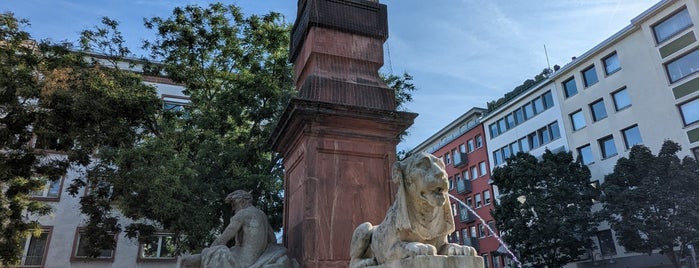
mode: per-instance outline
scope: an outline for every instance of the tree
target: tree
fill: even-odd
[[[0,265],[17,263],[22,252],[21,242],[30,234],[40,231],[38,217],[50,212],[50,206],[32,199],[31,192],[43,188],[47,180],[55,180],[64,175],[69,166],[81,171],[93,163],[93,151],[132,145],[138,139],[139,129],[157,109],[159,101],[156,96],[154,88],[144,85],[137,75],[115,68],[104,68],[103,62],[87,60],[89,55],[75,52],[68,44],[36,43],[29,34],[21,30],[29,22],[17,19],[10,13],[0,14],[0,95],[0,107],[3,115],[0,119],[0,194]],[[113,248],[113,240],[91,240],[97,245]]]
[[[590,173],[587,167],[578,161],[574,161],[571,152],[553,153],[546,149],[540,162],[531,154],[521,153],[506,160],[506,165],[494,169],[492,179],[499,188],[502,195],[492,214],[503,237],[513,250],[519,254],[522,261],[540,267],[559,267],[576,260],[592,247],[591,237],[596,231],[597,222],[591,213],[592,200],[596,195],[595,190],[590,183]]]
[[[675,248],[684,249],[688,243],[699,243],[699,194],[699,165],[695,159],[687,157],[681,160],[676,154],[681,150],[681,145],[666,139],[656,157],[646,146],[638,145],[632,147],[628,158],[623,157],[618,160],[612,173],[606,176],[602,188],[604,194],[602,199],[603,205],[600,215],[609,222],[620,244],[630,251],[650,254],[654,250],[658,249],[667,256],[675,267],[680,267],[680,259],[684,257],[684,250],[676,252]]]

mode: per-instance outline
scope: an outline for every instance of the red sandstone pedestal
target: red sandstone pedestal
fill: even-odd
[[[383,43],[387,37],[386,6],[375,1],[353,0],[300,0],[298,16],[293,31],[290,57],[295,66],[298,95],[291,102],[277,125],[273,138],[274,149],[283,155],[285,172],[284,243],[291,255],[304,267],[348,267],[350,242],[354,228],[363,222],[380,223],[392,201],[394,191],[390,182],[391,165],[396,161],[395,153],[399,135],[412,124],[416,114],[396,111],[394,94],[378,75],[378,70],[383,64]]]

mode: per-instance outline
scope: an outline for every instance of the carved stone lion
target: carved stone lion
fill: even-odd
[[[441,160],[430,154],[419,153],[393,165],[392,181],[398,184],[398,189],[395,201],[389,209],[383,222],[377,226],[373,226],[368,221],[360,225],[354,231],[350,248],[350,268],[357,268],[377,265],[418,255],[458,255],[475,256],[476,252],[474,248],[447,242],[447,236],[454,231],[453,217],[448,199],[448,178]]]

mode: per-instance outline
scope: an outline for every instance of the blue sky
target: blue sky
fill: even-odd
[[[486,102],[496,99],[547,67],[544,45],[546,46],[550,64],[566,65],[571,58],[582,54],[629,24],[631,19],[658,2],[658,0],[398,0],[379,0],[388,6],[389,20],[389,38],[384,47],[385,62],[384,71],[400,74],[406,71],[411,74],[418,89],[413,95],[414,101],[407,105],[407,111],[420,113],[405,141],[398,145],[398,149],[410,150],[474,106],[485,107]],[[154,35],[142,26],[143,18],[156,16],[167,17],[174,7],[192,4],[204,5],[215,1],[197,0],[0,0],[0,12],[11,11],[18,17],[29,19],[31,24],[27,30],[37,39],[76,41],[80,31],[99,23],[101,17],[107,16],[120,22],[120,27],[132,49],[139,47],[140,41]],[[284,14],[288,22],[295,20],[297,0],[234,0],[222,2],[239,5],[246,14],[276,11]]]

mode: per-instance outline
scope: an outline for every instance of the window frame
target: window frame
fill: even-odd
[[[597,140],[599,145],[602,159],[607,159],[615,156],[618,155],[618,150],[616,147],[615,141],[613,135],[608,135]],[[609,152],[611,151],[608,149],[613,149],[613,152]],[[611,145],[613,147],[608,147],[607,145]],[[612,143],[607,143],[607,142],[611,142]]]
[[[30,194],[31,199],[39,201],[52,202],[56,202],[60,201],[62,191],[65,178],[65,176],[61,176],[55,180],[52,180],[46,177],[46,182],[41,190],[43,195],[35,195],[31,191]],[[56,196],[48,196],[51,190],[51,186],[56,182],[58,183],[58,190]],[[35,179],[43,179],[40,177],[35,177]]]
[[[594,64],[592,64],[581,71],[581,74],[583,78],[583,84],[585,88],[588,88],[594,85],[599,82],[599,77],[596,72],[596,68]],[[587,74],[595,74],[594,75],[594,80],[596,81],[590,81],[592,77],[588,77]],[[589,71],[593,71],[589,73],[588,73]]]
[[[115,258],[117,248],[116,247],[118,240],[118,235],[114,233],[115,241],[115,247],[111,251],[111,257],[100,257],[100,256],[92,258],[87,256],[77,256],[79,250],[81,238],[83,233],[85,233],[85,227],[77,227],[76,229],[72,247],[71,256],[70,261],[94,261],[113,262]],[[102,250],[107,250],[106,248]]]
[[[474,195],[474,200],[475,204],[474,204],[476,209],[483,207],[483,200],[481,199],[481,195],[482,194],[478,193]]]
[[[696,69],[685,74],[680,74],[680,77],[673,78],[670,69],[670,65],[684,59],[687,57],[691,56],[699,58],[699,47],[696,47],[691,50],[668,61],[663,64],[669,83],[672,84],[676,83],[699,72],[699,61],[696,61]],[[695,62],[695,61],[686,61],[690,63]]]
[[[569,114],[569,119],[571,123],[571,128],[572,126],[573,131],[577,131],[582,129],[586,127],[587,126],[584,114],[581,108]],[[576,118],[575,116],[579,114],[580,116],[582,125],[576,127]]]
[[[667,16],[650,26],[656,44],[661,44],[677,36],[682,32],[692,27],[694,24],[691,19],[691,15],[690,15],[686,6],[683,6]],[[684,12],[686,12],[688,18],[690,23],[689,24],[676,29],[666,36],[661,40],[658,36],[656,28],[664,23],[668,22],[676,16]]]
[[[699,97],[687,101],[679,104],[677,106],[679,110],[680,114],[682,118],[682,121],[685,127],[693,125],[699,122],[699,116],[696,116],[695,120],[687,123],[687,119],[685,115],[685,110],[684,112],[683,106],[687,105],[688,104],[692,104],[697,106],[697,109],[699,109]]]
[[[594,162],[594,154],[593,154],[591,145],[589,143],[582,146],[576,148],[576,151],[580,159],[582,164],[587,165],[593,164]],[[586,149],[589,150],[589,154],[591,159],[590,158],[588,162],[585,161],[585,158],[582,149]]]
[[[624,143],[626,150],[628,150],[635,145],[639,144],[643,144],[643,140],[641,134],[639,126],[636,124],[633,125],[623,129],[620,131],[622,135],[624,142]],[[628,136],[627,135],[627,131],[632,129],[636,129],[638,133],[638,136],[640,140],[641,141],[632,145],[629,144]]]
[[[481,148],[483,146],[483,142],[482,137],[481,135],[476,135],[475,138],[476,145],[476,149]]]
[[[606,106],[603,98],[601,98],[594,101],[588,105],[591,113],[593,122],[597,122],[602,120],[608,117],[608,114],[606,110]],[[597,113],[598,111],[594,108],[597,107],[601,107],[603,113],[604,112],[603,116],[599,117]],[[599,104],[601,104],[601,106],[595,106]]]
[[[618,55],[617,51],[614,51],[601,59],[603,67],[604,67],[606,77],[607,76],[609,76],[617,72],[622,69]],[[612,59],[612,58],[616,58],[617,68],[609,71],[608,67],[609,67],[607,60]]]
[[[699,159],[699,147],[696,147],[691,149],[692,154],[696,161],[697,160]]]
[[[486,190],[482,192],[483,196],[483,202],[484,206],[486,206],[492,204],[492,197],[490,191],[491,190]]]
[[[139,242],[139,246],[137,256],[137,262],[165,261],[177,261],[177,254],[176,256],[173,251],[173,257],[161,257],[163,256],[155,257],[147,257],[143,256],[143,252],[144,244]],[[157,255],[162,255],[162,249],[165,237],[171,237],[174,241],[174,234],[165,232],[156,232],[150,236],[158,236],[158,244]]]
[[[50,246],[51,239],[53,230],[53,226],[40,226],[41,231],[40,238],[44,234],[46,234],[46,241],[44,241],[44,246],[41,258],[41,264],[37,265],[31,264],[27,265],[26,262],[29,253],[28,252],[30,246],[33,238],[35,237],[32,233],[24,239],[24,243],[22,245],[22,255],[19,261],[20,261],[18,266],[13,266],[11,267],[23,268],[36,267],[36,268],[45,266],[47,257],[48,250]]]
[[[487,162],[484,161],[480,162],[478,166],[479,166],[479,172],[481,177],[487,175],[488,173],[486,163]]]
[[[578,94],[577,84],[576,83],[575,76],[571,76],[570,78],[562,82],[563,92],[564,90],[564,95],[566,99],[576,95]],[[567,85],[571,82],[572,82],[572,89],[575,91],[571,93],[569,96],[569,89]]]
[[[632,104],[630,96],[626,86],[624,86],[620,88],[611,93],[610,94],[613,101],[614,107],[617,112],[628,108],[632,106]],[[617,99],[618,94],[622,93],[623,91],[625,96],[628,102],[628,104],[622,107],[619,107],[618,98]]]

